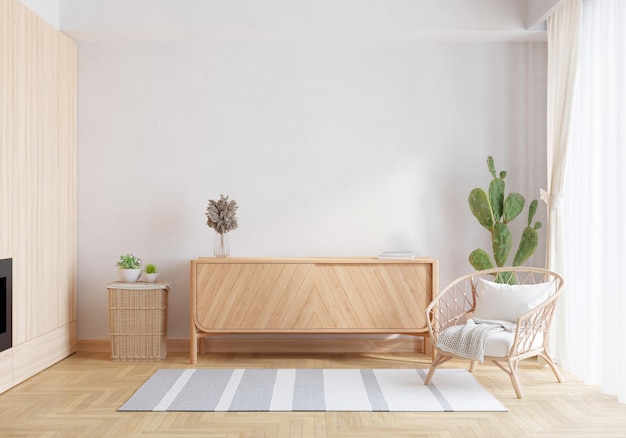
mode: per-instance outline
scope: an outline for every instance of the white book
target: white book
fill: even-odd
[[[378,258],[381,259],[414,259],[415,257],[413,252],[411,251],[385,251],[379,255]]]

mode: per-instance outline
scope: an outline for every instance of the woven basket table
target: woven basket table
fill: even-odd
[[[166,359],[167,312],[169,283],[158,282],[154,283],[139,282],[133,283],[113,282],[108,284],[111,348],[111,360],[116,361],[157,361]]]

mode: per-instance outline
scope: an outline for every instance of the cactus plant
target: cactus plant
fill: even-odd
[[[471,212],[481,225],[491,233],[492,242],[493,260],[485,250],[478,248],[469,255],[469,263],[477,270],[482,270],[492,268],[496,266],[501,267],[506,265],[511,251],[513,238],[508,224],[516,218],[523,210],[525,203],[525,199],[520,193],[512,193],[505,197],[505,183],[506,171],[501,171],[498,176],[493,159],[490,155],[487,160],[488,169],[493,178],[486,193],[482,188],[476,188],[471,191],[468,200]],[[541,226],[540,222],[532,223],[538,204],[538,200],[533,200],[529,206],[527,227],[523,231],[518,248],[514,257],[513,266],[521,266],[536,250],[538,243],[538,235],[537,231]],[[508,278],[504,277],[500,281],[508,282]]]

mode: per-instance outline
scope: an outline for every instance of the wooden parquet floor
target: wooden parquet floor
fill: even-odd
[[[479,365],[475,377],[510,410],[504,413],[186,413],[118,413],[117,408],[126,401],[143,382],[159,368],[190,368],[187,354],[171,352],[165,362],[112,362],[106,353],[77,353],[41,373],[0,395],[0,437],[194,437],[227,438],[322,437],[443,437],[626,437],[626,405],[617,403],[615,397],[602,395],[597,388],[586,386],[566,372],[564,384],[558,384],[550,370],[532,361],[521,364],[521,381],[525,394],[525,399],[517,400],[507,376],[493,365]],[[428,357],[423,355],[404,355],[211,354],[200,356],[198,367],[337,368],[428,368]],[[463,362],[450,362],[447,367],[463,367]]]

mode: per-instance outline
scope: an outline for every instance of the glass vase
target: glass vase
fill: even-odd
[[[214,248],[214,257],[219,258],[225,258],[230,257],[230,249],[228,239],[228,233],[216,233]]]

